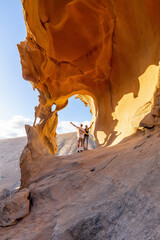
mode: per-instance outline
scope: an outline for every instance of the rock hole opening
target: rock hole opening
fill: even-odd
[[[40,123],[40,118],[38,116],[36,119],[35,125],[36,123],[36,125]]]
[[[85,129],[86,124],[89,128],[92,122],[92,115],[90,111],[90,109],[88,105],[83,103],[80,99],[75,96],[73,96],[68,99],[68,105],[63,109],[58,112],[58,120],[59,118],[57,129],[57,139],[58,149],[57,156],[62,155],[67,155],[78,152],[78,137],[77,130],[76,126],[80,127],[80,124],[83,124],[83,129]],[[92,149],[96,148],[96,142],[93,140],[94,138],[89,129],[88,149]],[[85,141],[85,148],[87,148],[87,141]],[[71,121],[74,125],[70,124]],[[83,146],[83,150],[84,152],[84,148]]]
[[[54,112],[56,108],[56,105],[54,103],[51,108],[51,111]]]

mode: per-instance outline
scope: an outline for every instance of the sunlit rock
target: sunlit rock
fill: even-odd
[[[159,15],[160,4],[159,0],[132,1],[124,0],[115,1],[107,0],[98,1],[96,0],[63,0],[59,1],[51,0],[27,0],[22,1],[27,31],[27,35],[26,40],[18,45],[21,58],[23,73],[23,77],[31,83],[39,92],[39,106],[35,108],[35,123],[38,116],[40,119],[40,123],[34,126],[38,131],[41,138],[53,154],[57,153],[56,132],[56,128],[58,121],[58,112],[66,106],[68,102],[68,98],[76,94],[84,103],[89,105],[93,118],[94,124],[92,128],[92,132],[100,145],[115,144],[125,137],[135,132],[140,122],[151,110],[154,104],[154,94],[159,86],[160,30],[159,26],[160,20],[160,13]],[[55,111],[51,110],[53,104],[57,105]]]
[[[30,178],[34,175],[36,175],[38,165],[39,170],[44,161],[44,157],[46,160],[48,157],[52,157],[52,156],[48,148],[44,143],[39,135],[38,130],[28,125],[26,125],[25,128],[26,128],[27,138],[28,142],[23,151],[20,158],[21,178],[21,186],[22,188],[28,186],[30,182]]]

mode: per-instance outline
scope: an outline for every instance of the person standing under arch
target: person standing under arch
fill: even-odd
[[[88,150],[89,134],[89,130],[92,126],[94,122],[92,122],[92,123],[89,128],[88,125],[85,125],[85,129],[83,130],[85,130],[84,137],[84,141],[83,146],[84,144],[84,150]]]
[[[71,122],[69,123],[72,124],[75,128],[76,126],[77,131],[78,145],[78,152],[83,152],[84,137],[85,131],[83,128],[83,124],[80,124],[80,127],[77,126]]]

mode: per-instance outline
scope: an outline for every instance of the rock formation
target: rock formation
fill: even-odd
[[[24,161],[25,171],[29,169],[28,167],[30,164],[30,168],[32,172],[33,170],[33,161],[32,164],[28,160],[28,165],[26,164],[25,166],[25,163],[28,158],[26,158],[26,150],[31,156],[32,142],[31,143],[30,140],[31,132],[36,132],[35,128],[27,127],[32,130],[31,131],[28,135],[28,142],[30,142],[26,148],[27,138],[25,137],[14,138],[2,140],[0,140],[0,196],[0,200],[7,197],[11,195],[13,191],[19,187],[20,183],[21,174],[20,171],[19,161],[22,151],[25,146],[25,149],[21,158],[21,165],[24,159]],[[58,151],[56,155],[57,156],[61,156],[61,155],[65,156],[67,155],[74,154],[77,150],[77,133],[75,132],[71,132],[73,133],[59,134],[57,135]],[[33,150],[34,148],[34,157],[32,158],[35,163],[35,167],[39,166],[39,162],[37,165],[37,159],[35,159],[35,149],[37,149],[39,153],[38,153],[44,161],[44,157],[46,157],[46,154],[42,154],[42,149],[39,149],[39,145],[40,146],[38,141],[37,141],[32,144],[35,144]],[[97,142],[93,141],[92,136],[90,136],[89,141],[89,149],[95,149],[96,147],[96,143]],[[26,176],[25,172],[24,171],[24,176]]]
[[[41,164],[30,180],[30,184],[28,187],[30,191],[30,213],[24,218],[18,221],[16,225],[5,227],[0,227],[0,240],[29,240],[114,240],[151,240],[160,240],[160,183],[160,147],[159,149],[160,134],[148,129],[149,133],[141,132],[136,136],[128,140],[115,146],[99,148],[79,154],[75,154],[68,156],[61,156],[49,158],[45,156]],[[13,205],[9,210],[15,209]]]
[[[18,45],[20,54],[24,78],[29,81],[39,92],[39,106],[35,108],[35,122],[33,127],[26,126],[28,142],[21,156],[21,188],[29,188],[30,214],[20,221],[13,227],[9,223],[7,228],[1,224],[0,231],[0,239],[7,239],[26,240],[30,239],[47,240],[143,240],[160,240],[160,190],[159,186],[160,178],[160,166],[159,162],[160,154],[159,142],[160,104],[159,77],[160,41],[160,0],[155,0],[98,0],[22,0],[27,31],[26,40]],[[57,152],[56,129],[58,121],[58,112],[66,106],[69,98],[74,95],[78,97],[89,106],[93,115],[94,125],[92,130],[96,139],[100,145],[115,144],[125,137],[133,133],[138,126],[145,127],[146,131],[137,131],[135,135],[114,146],[100,148],[82,153],[57,157],[52,155]],[[37,117],[41,118],[39,124],[35,124]],[[17,221],[20,215],[12,217]],[[55,103],[56,108],[52,112],[52,107]]]
[[[54,155],[57,151],[56,132],[56,128],[58,121],[58,112],[67,105],[69,97],[76,95],[86,104],[88,104],[93,115],[94,125],[92,131],[96,139],[100,145],[115,144],[125,137],[133,133],[145,115],[151,111],[154,103],[154,94],[159,86],[160,32],[160,16],[159,12],[160,4],[159,0],[148,0],[138,1],[120,0],[116,1],[110,0],[63,0],[59,1],[53,0],[22,0],[27,31],[27,35],[26,40],[18,45],[21,58],[23,73],[23,77],[31,83],[39,92],[39,106],[35,108],[35,123],[38,116],[41,122],[36,127],[42,140],[49,148]],[[55,104],[55,111],[51,111],[51,107]]]
[[[0,227],[4,227],[14,225],[16,224],[18,220],[20,220],[25,217],[29,214],[30,207],[29,194],[30,193],[29,189],[26,189],[24,188],[16,194],[11,197],[13,198],[9,198],[0,202]]]

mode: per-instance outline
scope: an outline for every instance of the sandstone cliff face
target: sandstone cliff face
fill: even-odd
[[[140,121],[146,114],[150,112],[154,102],[153,96],[159,86],[160,30],[160,13],[159,15],[160,4],[159,0],[136,0],[132,1],[126,0],[120,0],[116,1],[110,0],[63,0],[59,1],[53,0],[22,0],[27,31],[27,35],[26,40],[18,45],[21,58],[23,73],[23,77],[31,83],[39,92],[39,106],[35,108],[35,121],[38,116],[41,119],[40,124],[36,126],[41,138],[53,154],[57,153],[56,132],[56,128],[58,121],[58,112],[68,104],[68,98],[76,94],[84,103],[89,105],[95,123],[92,130],[97,141],[102,145],[116,143],[126,136],[134,132]],[[57,105],[55,111],[50,110],[53,104]]]

